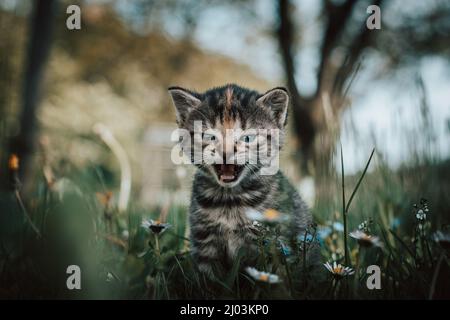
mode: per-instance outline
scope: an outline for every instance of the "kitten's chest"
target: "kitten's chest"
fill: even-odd
[[[226,208],[214,209],[207,213],[214,223],[218,242],[222,244],[229,257],[235,257],[239,249],[242,248],[248,249],[252,244],[256,238],[252,225],[252,221],[246,217],[245,208],[237,207],[233,208]]]

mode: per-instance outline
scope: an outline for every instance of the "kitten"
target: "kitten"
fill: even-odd
[[[267,212],[270,208],[277,210],[269,212],[281,213],[280,221],[285,221],[281,233],[288,238],[303,234],[312,223],[312,217],[306,205],[294,188],[277,168],[268,173],[263,171],[271,168],[263,160],[277,160],[278,152],[284,140],[289,100],[288,92],[283,88],[275,88],[263,94],[231,84],[199,93],[178,87],[170,87],[169,91],[176,109],[177,124],[187,135],[180,144],[185,152],[198,167],[194,178],[190,210],[190,224],[193,255],[201,271],[210,274],[217,265],[225,272],[230,268],[239,250],[245,251],[243,266],[254,264],[258,256],[256,241],[260,230],[251,218],[251,214]],[[195,152],[196,146],[202,157],[199,162]]]

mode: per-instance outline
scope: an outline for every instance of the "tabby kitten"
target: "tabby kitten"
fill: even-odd
[[[283,216],[276,221],[284,221],[281,233],[288,238],[303,234],[312,222],[311,215],[307,207],[294,188],[278,169],[263,173],[268,167],[266,159],[277,160],[278,152],[284,140],[289,96],[285,88],[275,88],[263,94],[231,84],[199,93],[178,87],[170,87],[169,91],[176,109],[177,124],[187,135],[180,144],[185,152],[198,167],[194,178],[190,210],[190,224],[193,255],[201,271],[211,274],[216,267],[221,271],[228,271],[240,249],[245,252],[242,266],[253,265],[258,257],[256,241],[260,230],[250,216],[256,212],[264,213],[273,208]],[[195,147],[202,155],[201,161],[195,161]],[[200,131],[200,140],[194,136]],[[255,156],[258,161],[251,161]]]

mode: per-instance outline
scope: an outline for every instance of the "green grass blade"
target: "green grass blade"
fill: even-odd
[[[342,194],[342,206],[343,204],[342,211],[343,218],[344,232],[344,249],[345,265],[348,266],[349,264],[349,259],[347,241],[347,225],[346,208],[345,187],[345,180],[344,175],[345,177],[344,166],[343,152],[342,143],[341,146],[341,174]]]
[[[350,205],[361,183],[367,171],[373,156],[375,151],[375,149],[372,149],[372,151],[367,163],[362,174],[359,179],[356,186],[351,195],[345,209],[345,212],[348,212]]]

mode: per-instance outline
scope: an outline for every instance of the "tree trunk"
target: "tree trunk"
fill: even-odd
[[[294,41],[295,28],[292,22],[291,14],[295,9],[289,0],[277,0],[278,25],[275,33],[278,41],[288,89],[291,95],[291,100],[294,131],[299,142],[297,152],[301,160],[301,168],[304,173],[309,174],[314,170],[324,173],[324,170],[328,170],[338,133],[339,125],[339,116],[343,109],[348,105],[346,95],[356,72],[359,70],[360,60],[362,51],[372,43],[372,31],[367,28],[364,20],[352,21],[360,25],[357,35],[346,35],[345,27],[353,18],[353,10],[360,0],[348,0],[338,3],[324,0],[322,10],[323,16],[326,20],[320,51],[320,58],[317,76],[317,88],[311,96],[301,96],[295,78],[297,72],[294,61],[296,47]],[[331,58],[332,52],[338,46],[344,46],[346,54],[343,61],[335,63]],[[383,0],[374,0],[373,4],[381,6]],[[350,37],[350,41],[340,42],[344,37]],[[327,101],[326,106],[323,100],[325,95]]]
[[[316,133],[316,129],[312,117],[311,108],[308,107],[308,103],[302,99],[299,93],[295,78],[295,74],[296,70],[292,51],[293,35],[293,28],[289,13],[290,9],[290,4],[288,0],[278,0],[278,12],[279,18],[278,23],[278,27],[276,32],[282,57],[283,66],[287,80],[287,84],[291,99],[291,108],[290,113],[293,119],[295,135],[299,138],[299,150],[301,150],[300,157],[303,160],[302,165],[303,169],[307,170],[307,161],[311,156],[311,151]]]
[[[26,59],[26,67],[23,80],[22,97],[22,108],[19,119],[20,129],[19,133],[13,140],[11,144],[11,151],[17,154],[20,160],[20,177],[26,188],[31,182],[32,155],[35,150],[37,127],[37,122],[36,113],[39,103],[41,85],[46,62],[48,58],[51,46],[52,27],[54,18],[55,0],[36,0],[34,3],[33,12],[30,19],[29,32],[30,33]]]

